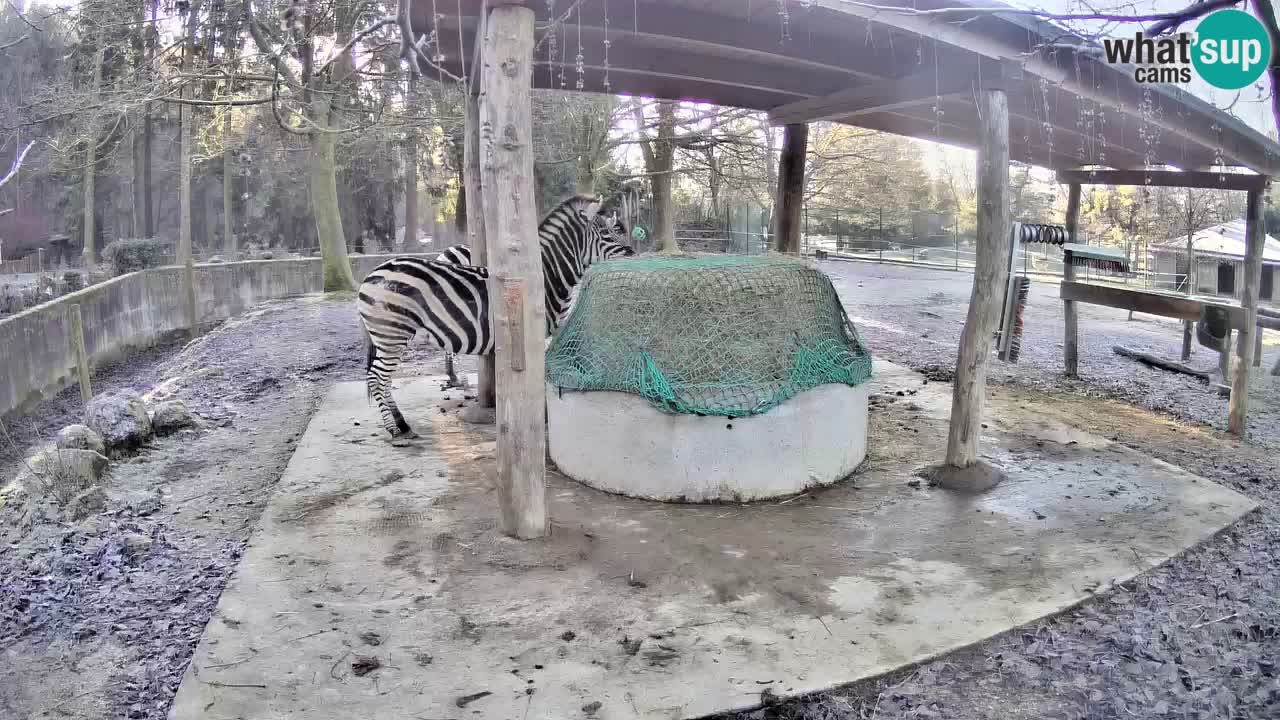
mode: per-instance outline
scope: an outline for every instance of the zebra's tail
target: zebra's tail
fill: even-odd
[[[370,375],[376,355],[376,349],[368,330],[367,326],[361,321],[361,327],[366,349],[366,379]],[[366,381],[366,392],[368,401],[373,403],[373,385]]]

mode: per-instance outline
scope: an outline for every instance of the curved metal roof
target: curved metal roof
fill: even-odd
[[[1268,175],[1280,173],[1280,144],[1178,87],[1138,85],[1129,69],[1105,64],[1098,47],[1050,23],[1018,13],[917,14],[906,0],[876,0],[875,6],[844,0],[561,0],[532,2],[538,21],[534,84],[540,88],[581,90],[703,102],[768,111],[776,123],[822,119],[972,148],[978,135],[975,90],[980,79],[1016,66],[1020,71],[1003,82],[1009,91],[1011,159],[1056,169],[1095,165],[1129,170],[1164,165],[1185,169],[1207,169],[1219,163]],[[428,0],[415,0],[414,29],[420,33],[439,33],[444,70],[460,77],[473,63],[474,35],[482,9],[482,0],[435,0],[435,19]],[[915,11],[962,6],[988,8],[1000,4],[986,0],[918,0]],[[884,6],[903,7],[907,12],[885,11]]]

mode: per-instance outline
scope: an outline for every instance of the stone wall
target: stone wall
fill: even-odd
[[[75,360],[68,329],[67,310],[75,302],[81,306],[85,343],[91,367],[115,360],[130,349],[144,347],[186,330],[180,267],[168,267],[126,274],[0,320],[0,416],[29,405],[75,382]],[[195,272],[199,321],[201,327],[222,321],[268,300],[319,292],[323,289],[320,258],[304,258],[196,265]],[[392,256],[352,256],[354,275],[360,279],[378,264]]]

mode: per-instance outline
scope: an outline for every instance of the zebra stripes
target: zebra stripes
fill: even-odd
[[[366,380],[370,400],[378,406],[382,422],[394,442],[416,437],[391,396],[390,381],[411,339],[421,330],[447,353],[483,355],[493,352],[494,344],[488,301],[488,268],[471,266],[470,250],[461,245],[447,248],[434,260],[400,256],[378,266],[361,282],[356,304],[367,339]],[[599,215],[600,201],[586,196],[575,196],[561,203],[544,217],[538,229],[544,278],[548,335],[557,327],[572,298],[573,289],[592,262],[635,254],[618,240],[626,238],[616,218]]]
[[[472,265],[472,257],[470,248],[466,245],[455,245],[447,248],[438,255],[435,259],[435,261],[467,266]]]

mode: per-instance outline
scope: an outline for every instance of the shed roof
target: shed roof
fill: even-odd
[[[1192,238],[1193,246],[1196,252],[1243,259],[1245,252],[1245,221],[1237,220],[1207,228],[1194,234]],[[1186,252],[1186,237],[1170,238],[1152,242],[1152,251]],[[1280,263],[1280,241],[1267,234],[1262,259],[1267,262]]]
[[[1128,170],[1165,165],[1186,169],[1206,169],[1218,162],[1272,176],[1280,171],[1280,144],[1178,87],[1137,85],[1130,69],[1106,64],[1097,45],[1029,15],[974,10],[973,14],[919,15],[940,8],[999,6],[990,0],[876,0],[875,6],[846,0],[803,0],[784,2],[725,0],[563,0],[532,3],[538,18],[534,87],[575,90],[581,76],[582,90],[711,103],[772,112],[776,121],[824,119],[967,147],[976,147],[978,129],[973,81],[1005,60],[1021,66],[1023,75],[1009,86],[1011,159],[1056,169],[1096,165]],[[458,76],[472,63],[474,38],[483,0],[414,2],[414,30],[439,35],[443,70]]]

